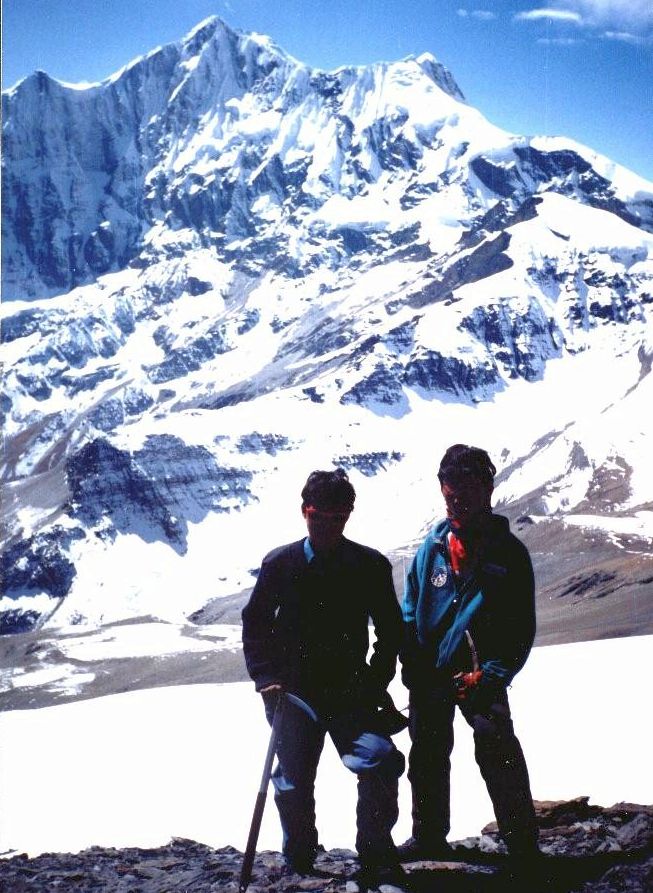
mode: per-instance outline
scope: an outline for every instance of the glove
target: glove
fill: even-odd
[[[279,683],[271,683],[258,691],[262,698],[266,714],[269,720],[273,716],[279,700],[279,698],[283,690],[283,686]]]
[[[390,736],[397,734],[405,729],[408,725],[408,720],[406,716],[397,709],[389,693],[383,692],[381,699],[378,703],[378,708],[373,723],[376,732]]]
[[[492,675],[478,671],[478,677],[476,683],[471,680],[472,684],[464,687],[464,698],[458,700],[459,705],[467,711],[474,714],[480,714],[488,716],[493,713],[493,705],[501,702],[502,698],[505,699],[505,686],[501,685]],[[459,675],[476,677],[476,673]]]
[[[456,697],[457,701],[462,702],[468,701],[477,689],[483,676],[483,670],[464,673],[460,672],[453,677]]]

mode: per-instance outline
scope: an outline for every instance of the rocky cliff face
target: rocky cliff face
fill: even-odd
[[[587,796],[569,802],[543,802],[536,804],[541,833],[542,861],[536,868],[516,870],[496,843],[496,830],[492,825],[484,829],[482,838],[471,838],[457,844],[453,861],[408,864],[405,890],[415,893],[496,893],[509,890],[537,893],[646,893],[653,881],[653,807],[619,804],[607,809],[589,804]],[[242,854],[231,846],[216,850],[189,840],[175,840],[166,846],[151,850],[93,848],[77,854],[46,854],[29,860],[24,854],[0,861],[0,877],[14,893],[60,886],[73,893],[92,890],[154,893],[191,888],[198,893],[238,891]],[[256,858],[250,890],[283,893],[317,890],[332,893],[353,893],[361,889],[353,877],[358,866],[353,851],[332,850],[319,854],[314,875],[308,877],[286,872],[280,853],[262,852]]]
[[[38,72],[3,94],[3,346],[7,368],[1,405],[6,436],[1,473],[4,483],[5,629],[23,629],[65,598],[72,617],[104,616],[106,606],[93,567],[116,573],[114,611],[124,591],[142,587],[141,611],[157,611],[155,587],[129,578],[126,566],[157,561],[168,579],[190,579],[178,562],[187,559],[194,594],[177,600],[191,612],[210,597],[245,589],[275,530],[261,511],[299,489],[308,470],[336,462],[349,469],[382,533],[375,544],[390,550],[416,539],[434,508],[416,493],[430,490],[438,454],[455,439],[484,443],[507,471],[497,497],[515,508],[514,515],[561,518],[595,494],[589,483],[618,466],[623,486],[597,516],[623,518],[637,556],[650,552],[651,490],[641,469],[649,433],[635,421],[649,399],[653,278],[653,186],[570,140],[517,137],[498,130],[466,103],[451,74],[430,55],[326,73],[303,66],[264,37],[239,33],[212,17],[178,43],[154,51],[100,84],[79,90]],[[644,556],[636,586],[651,586]],[[295,538],[288,519],[276,535]],[[625,423],[615,406],[632,407]],[[578,443],[588,464],[577,468]]]
[[[346,182],[353,195],[385,168],[397,167],[418,154],[414,145],[395,133],[397,109],[357,127],[361,110],[382,87],[388,68],[381,66],[361,72],[349,68],[333,74],[309,70],[262,37],[237,34],[216,18],[204,22],[179,44],[166,46],[136,61],[107,82],[87,90],[71,89],[38,71],[4,96],[6,172],[4,209],[10,225],[5,295],[26,298],[65,292],[108,271],[122,268],[141,254],[145,234],[159,223],[175,231],[188,228],[203,243],[216,246],[228,239],[256,235],[266,215],[259,199],[287,206],[283,217],[301,208],[311,194],[318,205]],[[463,99],[451,75],[432,58],[404,65],[409,75],[454,98]],[[325,156],[318,159],[317,137],[328,134]],[[263,239],[274,241],[276,227],[264,227]]]

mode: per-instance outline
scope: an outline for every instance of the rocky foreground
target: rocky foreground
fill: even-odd
[[[496,825],[487,825],[480,838],[469,838],[456,844],[455,859],[448,862],[423,862],[407,865],[407,890],[413,893],[499,893],[508,889],[522,893],[582,891],[588,893],[646,893],[653,890],[653,807],[623,803],[607,808],[591,805],[587,796],[568,801],[537,803],[543,858],[535,871],[514,871],[498,842]],[[177,839],[157,849],[108,849],[95,847],[78,854],[44,854],[32,859],[24,854],[0,861],[0,889],[6,893],[114,891],[118,893],[233,893],[238,890],[243,855],[231,846],[215,850],[193,841]],[[256,858],[248,893],[322,893],[355,893],[359,888],[353,877],[357,868],[355,853],[339,849],[321,853],[316,864],[316,875],[307,877],[286,873],[280,853],[262,852]],[[381,888],[382,893],[396,888]]]

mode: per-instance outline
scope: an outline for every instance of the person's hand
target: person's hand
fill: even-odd
[[[275,710],[279,703],[283,687],[281,683],[272,683],[259,690],[259,694],[261,695],[268,719],[273,715]]]
[[[481,681],[483,674],[483,670],[478,670],[472,672],[456,674],[453,679],[456,693],[456,699],[459,701],[465,701],[474,693]]]
[[[376,730],[385,735],[394,735],[404,730],[409,724],[408,719],[401,711],[397,709],[390,694],[384,690],[378,703],[378,709],[373,720]]]

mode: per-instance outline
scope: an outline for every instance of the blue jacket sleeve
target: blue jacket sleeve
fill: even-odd
[[[422,671],[423,656],[419,645],[416,620],[416,611],[419,594],[420,584],[418,572],[418,563],[422,552],[421,548],[414,557],[406,577],[402,606],[403,624],[404,631],[401,654],[402,674],[402,680],[405,686],[410,689],[418,684]]]

